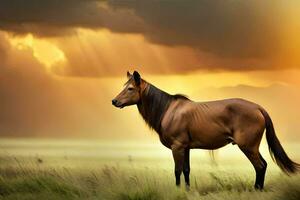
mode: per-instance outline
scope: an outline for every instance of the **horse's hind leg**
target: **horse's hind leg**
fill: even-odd
[[[267,166],[267,162],[265,161],[261,155],[258,150],[254,150],[250,148],[241,148],[240,146],[240,148],[250,161],[254,167],[256,172],[256,177],[255,186],[254,184],[255,189],[263,189],[264,185],[265,174]]]
[[[261,189],[263,189],[265,177],[265,175],[267,167],[267,163],[261,155],[259,152],[259,154],[260,158],[263,163],[263,168],[260,172],[259,177],[256,177],[256,179],[259,179],[261,181],[262,185]]]
[[[234,140],[239,147],[247,157],[250,161],[254,167],[256,174],[256,179],[254,187],[257,189],[263,189],[264,185],[264,181],[267,164],[259,152],[259,146],[264,132],[265,126],[265,122],[264,118],[260,112],[252,116],[248,115],[242,116],[239,121],[239,130],[236,130],[233,136]]]

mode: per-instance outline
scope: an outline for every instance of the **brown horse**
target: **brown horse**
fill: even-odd
[[[254,187],[257,189],[262,189],[264,185],[264,180],[267,164],[259,152],[259,145],[265,129],[267,141],[272,158],[283,171],[288,174],[295,173],[300,170],[300,165],[294,162],[288,157],[275,134],[271,118],[265,110],[260,106],[254,103],[241,99],[230,99],[206,102],[195,102],[182,95],[171,95],[159,89],[142,79],[138,72],[134,71],[133,75],[127,72],[128,79],[122,92],[116,98],[111,101],[113,105],[120,108],[131,105],[137,105],[139,111],[146,123],[158,133],[161,143],[172,150],[175,166],[175,171],[176,185],[180,185],[180,177],[183,172],[187,188],[190,184],[189,178],[190,170],[189,155],[190,149],[208,149],[213,150],[224,146],[229,143],[236,144],[247,157],[253,165],[256,172],[256,179]]]

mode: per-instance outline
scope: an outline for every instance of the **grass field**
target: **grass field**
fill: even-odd
[[[253,186],[255,175],[251,165],[235,146],[230,146],[220,150],[216,154],[217,165],[211,162],[208,155],[205,151],[197,150],[192,151],[191,166],[191,191],[186,191],[184,185],[180,188],[175,187],[173,172],[173,163],[170,151],[160,145],[158,141],[140,142],[131,141],[121,142],[77,140],[71,140],[5,139],[1,139],[0,146],[0,199],[114,199],[127,200],[186,199],[190,200],[207,199],[247,199],[266,200],[270,199],[281,200],[300,200],[300,175],[289,177],[281,173],[276,165],[272,162],[265,148],[262,149],[263,154],[269,164],[266,179],[265,188],[262,192],[254,191]],[[294,153],[290,156],[299,161],[299,156],[297,150],[297,144],[289,146],[288,150]]]

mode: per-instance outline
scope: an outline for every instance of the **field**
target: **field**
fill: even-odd
[[[117,142],[96,140],[65,140],[43,139],[0,139],[0,199],[110,199],[131,200],[182,199],[195,200],[201,199],[205,200],[224,199],[247,199],[266,200],[270,199],[281,200],[300,200],[300,175],[289,177],[281,173],[278,168],[270,159],[266,146],[262,144],[262,154],[269,163],[264,190],[260,192],[253,189],[253,184],[255,176],[251,165],[241,152],[236,147],[231,145],[216,152],[216,163],[210,160],[208,153],[202,150],[193,150],[191,161],[191,186],[190,191],[186,191],[184,183],[180,189],[175,186],[173,174],[173,163],[170,151],[161,146],[157,140],[144,142],[136,141],[121,141]],[[299,161],[300,156],[297,150],[298,144],[284,145],[293,159]]]

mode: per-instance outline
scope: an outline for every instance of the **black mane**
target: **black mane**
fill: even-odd
[[[161,90],[150,84],[149,85],[145,92],[141,95],[141,99],[137,106],[140,113],[143,117],[146,122],[149,126],[149,127],[154,129],[158,134],[160,134],[161,124],[162,119],[170,104],[173,100],[182,99],[189,99],[185,96],[180,94],[172,95],[169,94]]]

